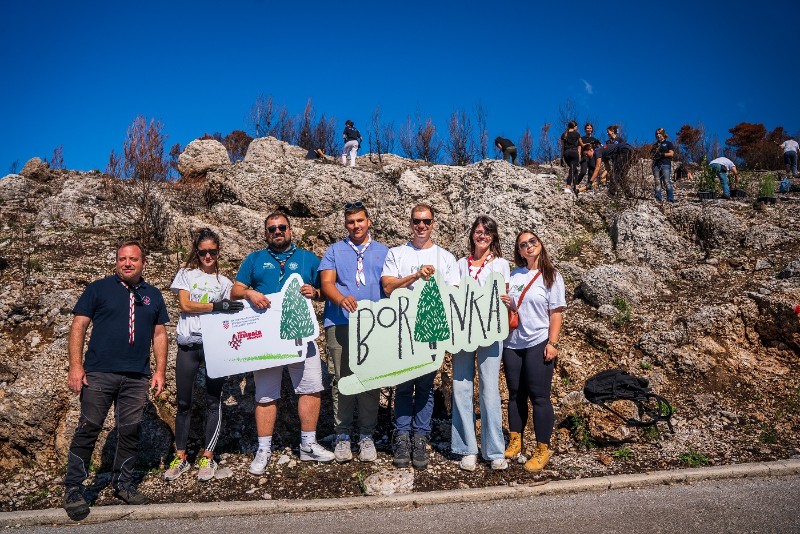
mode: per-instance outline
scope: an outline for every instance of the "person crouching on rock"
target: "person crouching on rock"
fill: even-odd
[[[541,471],[548,462],[552,453],[549,446],[554,426],[554,411],[550,398],[552,381],[562,322],[562,313],[566,305],[564,280],[553,265],[541,240],[533,231],[523,230],[516,236],[514,258],[517,268],[511,272],[508,295],[500,295],[507,308],[519,312],[519,327],[510,332],[504,344],[503,361],[509,394],[508,407],[508,416],[510,439],[505,454],[505,458],[512,458],[523,452],[522,437],[528,418],[528,399],[532,402],[535,435],[537,447],[530,459],[524,464],[525,470],[533,472]]]
[[[218,260],[220,249],[220,240],[218,235],[208,228],[203,228],[195,233],[191,251],[184,267],[179,270],[171,286],[172,292],[177,296],[181,312],[176,334],[178,347],[176,362],[177,413],[175,419],[175,437],[176,455],[165,472],[164,479],[168,481],[175,480],[191,468],[186,451],[191,418],[193,386],[200,366],[205,364],[200,314],[213,312],[236,313],[244,308],[243,302],[229,300],[232,281],[219,273]],[[199,462],[198,480],[205,481],[213,478],[218,465],[214,458],[214,450],[221,430],[221,395],[225,377],[213,378],[205,377],[206,396],[206,413],[204,449]]]

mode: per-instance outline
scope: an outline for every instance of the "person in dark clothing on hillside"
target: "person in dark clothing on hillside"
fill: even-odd
[[[350,156],[350,167],[355,168],[355,161],[358,149],[362,141],[362,137],[359,131],[354,126],[353,121],[347,119],[343,135],[344,145],[342,153],[342,164],[346,166],[347,156],[348,152]]]
[[[612,125],[607,128],[608,140],[603,151],[603,160],[611,163],[611,173],[608,192],[610,196],[616,196],[621,189],[627,197],[633,196],[626,179],[628,171],[630,170],[632,157],[632,148],[618,133],[619,125]]]
[[[606,175],[602,168],[602,147],[594,148],[591,144],[587,144],[582,148],[581,155],[581,166],[577,181],[580,185],[585,175],[587,178],[587,184],[578,188],[578,192],[581,193],[591,189],[599,184],[600,179]]]
[[[666,200],[671,203],[674,202],[674,195],[673,186],[671,178],[672,170],[672,162],[675,152],[673,143],[667,140],[667,134],[664,128],[658,128],[655,133],[657,141],[653,147],[653,159],[654,191],[656,201],[662,202],[662,183],[666,191]]]
[[[573,192],[577,194],[578,179],[580,166],[581,150],[583,143],[582,139],[577,129],[577,123],[574,121],[569,121],[567,129],[561,136],[562,154],[563,159],[569,167],[569,171],[567,176],[565,192]]]
[[[591,145],[596,149],[601,146],[600,140],[593,136],[593,127],[592,123],[588,122],[584,125],[585,135],[581,137],[582,140],[585,145]]]
[[[512,141],[503,137],[497,137],[494,141],[494,143],[497,148],[503,155],[503,159],[512,163],[512,165],[517,165],[517,150],[515,146]]]

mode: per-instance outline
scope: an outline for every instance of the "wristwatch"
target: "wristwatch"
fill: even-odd
[[[552,346],[557,349],[559,348],[558,343],[559,342],[553,342],[548,340],[548,344]]]

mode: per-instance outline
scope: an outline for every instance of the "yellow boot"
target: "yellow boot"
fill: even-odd
[[[504,454],[505,458],[510,459],[521,453],[522,447],[521,434],[516,432],[509,432],[509,443],[507,448]]]
[[[533,455],[524,465],[524,470],[531,472],[539,472],[545,467],[551,457],[552,453],[547,444],[539,443],[537,448]]]

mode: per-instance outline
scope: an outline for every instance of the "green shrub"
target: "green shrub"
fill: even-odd
[[[703,454],[697,451],[690,447],[688,451],[680,455],[679,460],[690,467],[698,467],[702,465],[707,465],[711,463],[710,459]]]
[[[759,187],[759,196],[764,197],[772,197],[775,195],[776,187],[776,180],[774,174],[770,173],[766,173],[762,178]]]

